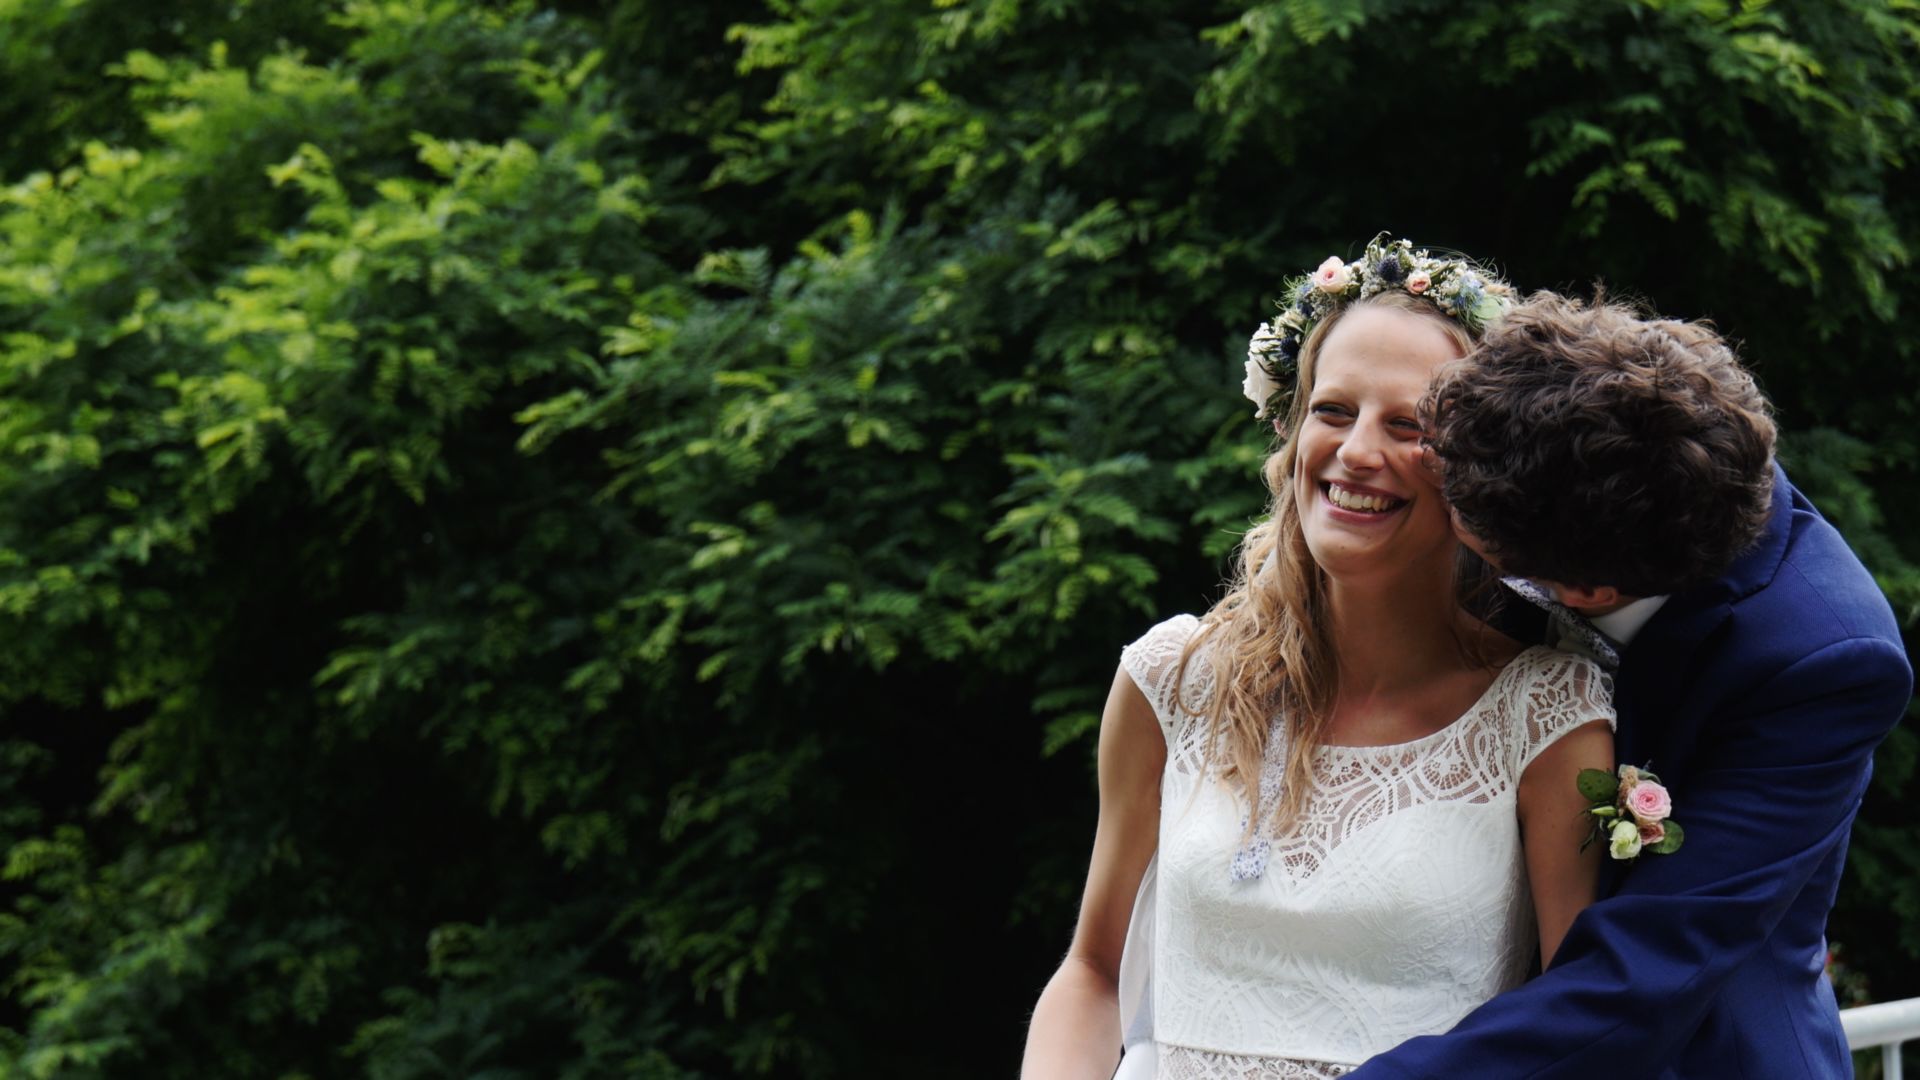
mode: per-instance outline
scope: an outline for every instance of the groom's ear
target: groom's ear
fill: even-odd
[[[1612,586],[1571,586],[1548,582],[1543,584],[1561,604],[1584,614],[1602,614],[1620,607],[1631,600]]]

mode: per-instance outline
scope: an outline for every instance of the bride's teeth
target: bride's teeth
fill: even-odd
[[[1384,496],[1366,495],[1348,491],[1335,485],[1329,484],[1329,495],[1331,499],[1338,507],[1351,510],[1376,512],[1385,510],[1390,504],[1390,499]]]

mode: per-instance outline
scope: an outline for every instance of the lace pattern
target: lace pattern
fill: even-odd
[[[1358,1066],[1300,1059],[1282,1059],[1215,1053],[1184,1047],[1163,1045],[1160,1050],[1156,1080],[1336,1080],[1354,1071]]]
[[[1248,805],[1206,762],[1202,713],[1215,683],[1202,643],[1176,687],[1179,656],[1201,623],[1184,615],[1161,624],[1126,649],[1121,660],[1152,705],[1167,739],[1154,936],[1153,1012],[1163,1077],[1332,1077],[1411,1036],[1444,1031],[1482,1001],[1523,978],[1533,953],[1534,932],[1518,838],[1516,790],[1525,768],[1561,735],[1612,714],[1610,680],[1592,660],[1543,648],[1525,650],[1455,723],[1420,740],[1384,747],[1323,747],[1315,757],[1316,789],[1301,820],[1282,837],[1259,832],[1255,850],[1242,847]],[[1286,729],[1275,719],[1261,801],[1276,797]],[[1240,873],[1256,851],[1262,873]]]
[[[1488,803],[1509,790],[1541,751],[1572,729],[1602,718],[1614,726],[1611,677],[1585,657],[1536,647],[1516,657],[1466,713],[1446,728],[1415,741],[1381,747],[1322,746],[1315,762],[1316,791],[1295,828],[1283,839],[1258,830],[1255,844],[1263,850],[1277,845],[1282,867],[1295,878],[1311,877],[1340,843],[1403,807],[1438,802]],[[1204,724],[1199,723],[1216,681],[1203,649],[1196,651],[1180,688],[1173,685],[1181,652],[1201,622],[1189,614],[1162,623],[1124,650],[1122,661],[1153,707],[1168,742],[1168,769],[1186,776],[1206,773]],[[1259,794],[1263,819],[1277,805],[1286,753],[1286,729],[1281,717],[1275,717],[1265,753]]]

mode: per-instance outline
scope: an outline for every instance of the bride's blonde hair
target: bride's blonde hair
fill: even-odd
[[[1363,306],[1388,307],[1435,319],[1465,353],[1473,341],[1465,328],[1427,301],[1393,290],[1345,305],[1317,323],[1302,344],[1281,444],[1263,465],[1263,477],[1271,496],[1269,516],[1244,534],[1228,592],[1210,610],[1182,653],[1174,686],[1185,686],[1186,668],[1203,644],[1215,677],[1213,691],[1199,715],[1206,723],[1206,758],[1221,763],[1219,776],[1240,788],[1250,808],[1247,830],[1253,832],[1260,803],[1259,784],[1273,716],[1281,714],[1287,726],[1286,756],[1280,799],[1272,817],[1276,833],[1289,827],[1301,810],[1313,786],[1312,759],[1324,739],[1338,682],[1338,660],[1333,647],[1326,600],[1326,577],[1306,546],[1292,480],[1297,460],[1297,437],[1308,415],[1318,356],[1327,335],[1346,313]]]

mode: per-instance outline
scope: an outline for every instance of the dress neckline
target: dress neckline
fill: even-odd
[[[1480,713],[1511,673],[1520,667],[1522,658],[1549,647],[1542,645],[1533,645],[1522,649],[1498,672],[1485,689],[1459,716],[1441,728],[1412,740],[1382,744],[1338,744],[1324,743],[1315,749],[1316,756],[1330,752],[1338,752],[1350,756],[1363,756],[1366,751],[1405,751],[1436,741],[1453,732],[1471,718]]]

